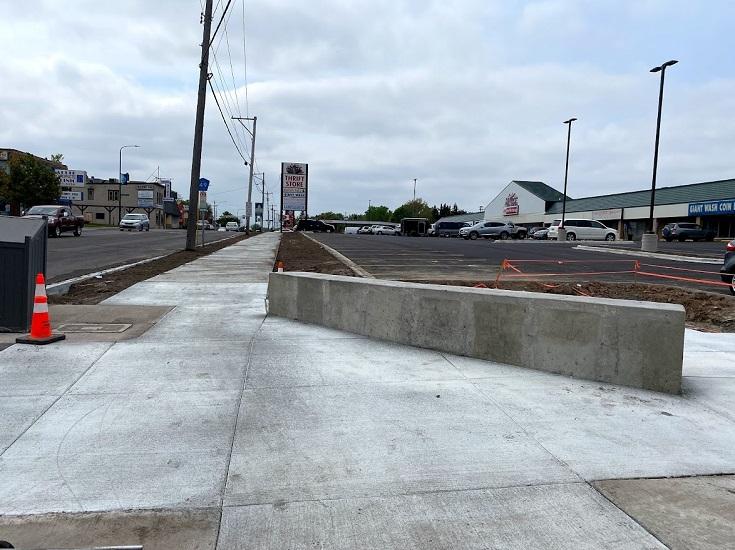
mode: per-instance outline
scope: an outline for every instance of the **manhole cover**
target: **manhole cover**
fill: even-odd
[[[133,325],[121,323],[116,324],[112,323],[67,323],[59,325],[57,329],[59,332],[70,333],[122,333]]]

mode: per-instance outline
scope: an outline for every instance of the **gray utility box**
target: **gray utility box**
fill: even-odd
[[[47,245],[48,233],[46,219],[27,219],[0,215],[0,289],[0,332],[27,332],[30,327],[34,300],[36,274],[46,272]]]

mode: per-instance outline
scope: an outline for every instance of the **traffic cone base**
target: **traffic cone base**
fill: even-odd
[[[53,334],[51,329],[45,285],[45,280],[43,274],[39,273],[36,278],[36,284],[31,329],[30,334],[16,338],[16,343],[43,345],[66,339],[64,334]]]
[[[65,334],[58,333],[44,338],[33,338],[30,334],[25,336],[19,337],[16,338],[16,343],[40,345],[44,345],[63,340],[66,338]]]

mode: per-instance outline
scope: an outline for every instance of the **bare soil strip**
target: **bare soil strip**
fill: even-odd
[[[99,279],[95,278],[79,282],[72,285],[67,294],[50,296],[49,303],[56,304],[96,304],[109,297],[116,294],[137,283],[143,281],[226,247],[247,238],[247,235],[239,235],[232,238],[221,240],[192,251],[184,250],[172,253],[162,258],[124,270],[108,274]]]

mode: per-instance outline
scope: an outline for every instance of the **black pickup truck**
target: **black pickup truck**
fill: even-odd
[[[81,216],[73,216],[70,207],[55,205],[39,205],[31,208],[25,213],[24,218],[41,218],[46,217],[49,236],[60,237],[63,232],[73,232],[74,236],[80,236],[84,225],[84,218]]]

